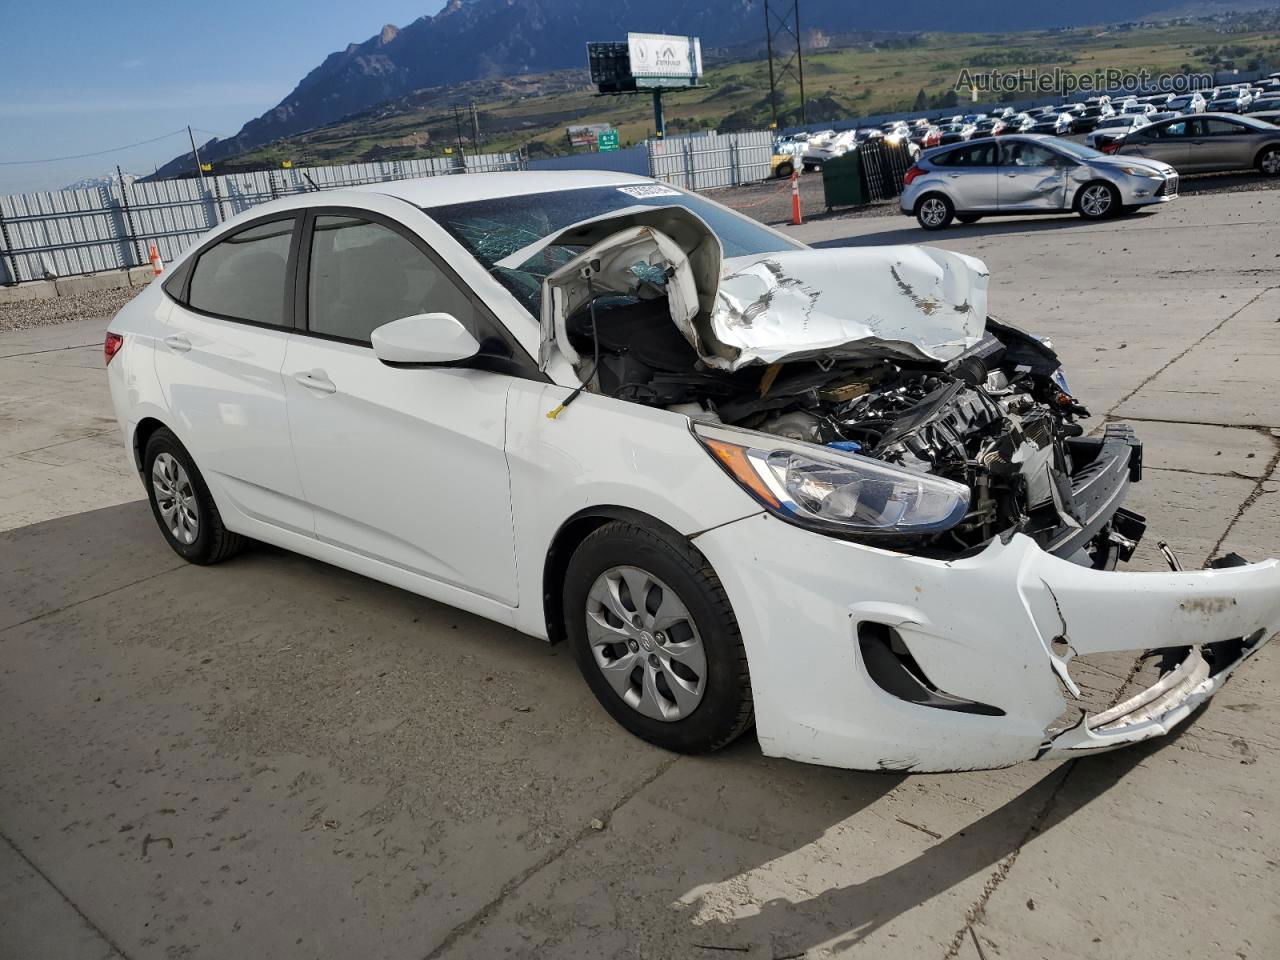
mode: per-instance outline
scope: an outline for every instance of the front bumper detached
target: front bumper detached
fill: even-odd
[[[1150,573],[1095,570],[1052,556],[1023,534],[995,541],[975,557],[946,561],[914,557],[814,534],[762,514],[707,531],[694,540],[720,575],[735,609],[750,662],[758,735],[765,754],[847,768],[933,771],[1007,766],[1026,759],[1085,754],[1165,735],[1219,689],[1234,670],[1280,628],[1280,560],[1213,570]],[[1081,696],[1072,661],[1095,654],[1157,652],[1166,667],[1159,680],[1108,710],[1070,715],[1066,699]]]
[[[1223,686],[1235,669],[1265,644],[1266,634],[1261,630],[1249,637],[1212,645],[1208,649],[1193,647],[1183,650],[1180,662],[1151,685],[1103,712],[1091,715],[1082,713],[1075,726],[1059,734],[1046,744],[1039,756],[1053,758],[1094,753],[1132,744],[1169,733]]]

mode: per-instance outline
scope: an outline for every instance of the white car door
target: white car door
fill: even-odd
[[[381,363],[369,345],[372,329],[402,317],[433,312],[452,314],[474,334],[486,353],[510,352],[512,344],[478,302],[411,231],[376,213],[336,208],[317,208],[309,213],[302,240],[298,295],[305,298],[305,325],[289,341],[284,366],[293,447],[307,500],[314,508],[317,539],[513,606],[517,599],[509,475],[504,449],[506,399],[512,375],[471,366],[402,368]]]
[[[210,244],[165,281],[165,289],[172,299],[165,331],[155,353],[156,372],[177,431],[221,503],[255,519],[311,536],[313,526],[311,510],[304,499],[290,441],[282,367],[292,327],[291,303],[296,216],[288,214],[264,218]]]

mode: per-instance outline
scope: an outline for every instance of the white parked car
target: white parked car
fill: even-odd
[[[765,754],[849,768],[935,770],[987,767],[1116,747],[1166,733],[1219,687],[1280,625],[1280,565],[1275,561],[1198,572],[1116,573],[1143,533],[1143,520],[1118,505],[1141,471],[1141,444],[1123,424],[1086,437],[1051,347],[986,315],[987,270],[977,259],[915,246],[814,250],[704,198],[644,179],[606,173],[510,173],[409,180],[291,197],[256,207],[222,224],[113,318],[105,343],[112,402],[163,537],[178,555],[198,565],[228,559],[251,538],[325,561],[573,648],[585,679],[606,710],[633,733],[672,751],[711,751],[754,727]],[[1162,679],[1101,714],[1080,708],[1076,658],[1156,647]]]

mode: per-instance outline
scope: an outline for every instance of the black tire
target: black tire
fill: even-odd
[[[148,438],[143,457],[143,477],[153,514],[163,535],[175,553],[192,564],[205,565],[217,563],[232,557],[242,549],[246,541],[244,537],[226,529],[206,484],[190,455],[172,432],[166,428],[159,428]],[[163,455],[173,459],[185,471],[190,498],[194,504],[195,524],[194,537],[189,543],[179,539],[171,529],[158,500],[156,461]]]
[[[803,163],[802,168],[803,172],[808,173],[815,171],[817,168],[815,164]]]
[[[610,521],[587,536],[570,559],[564,579],[563,602],[565,632],[587,684],[610,715],[631,733],[657,746],[680,753],[707,753],[721,748],[735,741],[754,721],[747,659],[736,619],[722,585],[704,557],[683,538],[624,521]],[[700,639],[705,659],[705,677],[702,698],[688,715],[670,721],[644,715],[613,688],[598,663],[587,633],[587,615],[590,593],[597,579],[616,567],[636,568],[667,584],[687,611]]]
[[[917,221],[922,228],[932,231],[943,229],[950,225],[955,216],[954,204],[943,194],[934,192],[926,194],[917,202],[915,212]],[[942,211],[940,215],[936,204],[940,202],[942,207]]]
[[[956,220],[960,223],[966,225],[976,223],[982,219],[982,214],[956,214]]]
[[[1115,185],[1099,180],[1085,184],[1078,193],[1074,205],[1077,213],[1086,220],[1101,220],[1119,215],[1121,208],[1121,197]],[[1094,191],[1104,191],[1107,199],[1104,204],[1100,196]]]
[[[1280,147],[1270,146],[1260,152],[1256,161],[1256,167],[1264,176],[1280,176]]]
[[[779,178],[790,178],[794,171],[794,165],[790,162],[784,162],[778,165],[776,176]]]

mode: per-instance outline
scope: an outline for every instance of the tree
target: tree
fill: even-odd
[[[918,112],[928,109],[928,97],[925,90],[921,88],[918,93],[914,103],[913,110]]]

